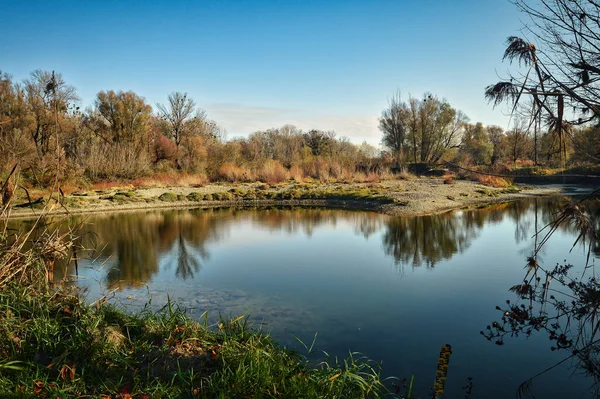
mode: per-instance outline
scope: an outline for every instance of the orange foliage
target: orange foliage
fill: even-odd
[[[218,175],[219,178],[231,182],[247,181],[251,180],[251,173],[248,171],[231,163],[226,162],[219,168]]]
[[[290,178],[297,182],[301,182],[303,181],[305,177],[304,172],[300,167],[296,166],[292,166],[289,171]]]
[[[501,177],[486,175],[478,174],[474,175],[475,180],[484,185],[493,187],[498,188],[505,188],[511,186],[512,182],[507,179]]]
[[[266,160],[265,162],[259,170],[257,174],[258,179],[266,183],[270,184],[274,184],[282,182],[288,179],[288,172],[286,168],[279,162],[274,160]]]

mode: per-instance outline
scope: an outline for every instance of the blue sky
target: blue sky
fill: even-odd
[[[501,62],[506,36],[519,34],[521,16],[509,0],[281,1],[191,1],[116,1],[74,1],[0,0],[0,69],[21,81],[34,69],[55,70],[62,73],[66,81],[75,86],[84,106],[91,105],[99,90],[133,90],[153,105],[164,102],[171,91],[187,92],[208,115],[226,129],[230,138],[289,123],[304,129],[332,130],[356,143],[366,140],[373,145],[380,141],[377,119],[393,92],[400,90],[404,98],[430,92],[445,98],[455,107],[464,111],[472,120],[505,127],[508,119],[500,109],[493,110],[483,97],[484,86],[498,80],[510,66]]]

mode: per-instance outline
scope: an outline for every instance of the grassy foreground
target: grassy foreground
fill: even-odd
[[[314,365],[297,353],[281,347],[262,331],[249,329],[244,316],[212,326],[187,318],[185,311],[170,302],[158,313],[147,309],[135,314],[129,314],[109,304],[98,303],[89,305],[82,300],[77,289],[71,286],[52,284],[47,277],[53,261],[67,254],[69,243],[54,234],[43,235],[29,246],[25,245],[28,237],[19,238],[8,245],[5,232],[1,237],[0,270],[0,397],[5,398],[148,398],[356,398],[385,396],[387,392],[380,378],[378,368],[362,358],[350,357],[342,361],[324,362]]]

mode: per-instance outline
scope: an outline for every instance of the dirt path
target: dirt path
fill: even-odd
[[[146,188],[118,187],[101,190],[71,193],[61,200],[62,205],[54,201],[38,203],[34,208],[26,207],[27,201],[23,199],[17,200],[10,214],[11,218],[23,218],[38,215],[45,209],[51,214],[73,214],[166,208],[232,206],[285,205],[307,205],[332,206],[359,209],[374,210],[391,215],[423,215],[493,203],[510,201],[535,196],[546,196],[560,193],[563,189],[559,186],[512,187],[507,189],[489,187],[470,181],[457,181],[446,185],[442,179],[416,179],[399,181],[384,181],[377,183],[284,183],[271,186],[260,183],[244,184],[211,184],[201,187],[180,187]]]

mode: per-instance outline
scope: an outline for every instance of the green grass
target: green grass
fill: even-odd
[[[157,198],[161,201],[168,202],[174,202],[178,200],[178,195],[174,193],[170,192],[166,192],[162,194]]]
[[[198,192],[192,192],[187,195],[187,200],[195,202],[199,202],[199,201],[203,200],[203,194],[202,194]]]
[[[159,313],[146,310],[131,315],[111,305],[89,306],[82,302],[74,288],[33,288],[11,283],[0,291],[0,397],[28,397],[67,398],[84,396],[99,397],[126,393],[143,398],[356,398],[384,396],[386,392],[377,368],[365,359],[352,355],[341,361],[323,362],[315,366],[298,353],[281,347],[266,334],[248,327],[246,317],[220,321],[215,327],[187,318],[186,311],[169,302]]]

